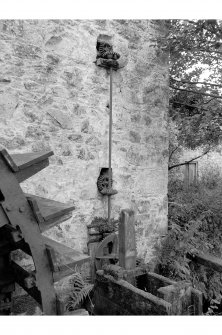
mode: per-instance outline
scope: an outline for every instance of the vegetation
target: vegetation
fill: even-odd
[[[222,254],[222,180],[217,167],[210,169],[207,168],[198,185],[185,190],[181,181],[177,180],[171,180],[169,184],[169,232],[159,253],[160,269],[161,274],[176,280],[186,280],[191,282],[193,286],[203,292],[204,298],[204,312],[211,315],[221,313],[222,309],[222,275],[207,268],[194,263],[185,256],[189,253],[200,251],[220,257]]]
[[[204,155],[214,148],[220,143],[222,132],[222,98],[221,91],[222,87],[221,83],[222,71],[222,21],[214,20],[171,20],[169,23],[169,34],[168,43],[170,54],[170,107],[169,111],[171,135],[170,148],[169,170],[185,163],[178,163],[178,155],[184,147],[192,149],[202,148],[202,153],[200,156]],[[192,160],[198,158],[194,157]]]
[[[64,278],[64,279],[61,286],[57,285],[57,292],[60,292],[60,297],[64,302],[65,307],[67,311],[72,311],[81,307],[86,301],[88,299],[90,304],[91,304],[90,308],[92,309],[92,302],[90,298],[90,294],[93,289],[93,284],[92,284],[85,279],[85,281],[83,278],[80,272],[78,272],[77,268],[76,268],[71,276]]]

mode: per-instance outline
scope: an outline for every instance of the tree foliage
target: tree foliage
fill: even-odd
[[[203,147],[203,153],[216,146],[220,143],[222,132],[222,80],[222,21],[214,20],[171,20],[169,23],[169,30],[168,43],[170,54],[170,103],[169,114],[171,122],[175,125],[176,136],[170,146],[170,158],[172,159],[175,152],[182,147],[193,149]]]

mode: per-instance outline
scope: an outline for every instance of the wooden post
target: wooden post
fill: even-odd
[[[197,161],[193,161],[185,164],[184,175],[184,181],[185,187],[187,190],[190,186],[192,184],[196,185],[197,184],[198,176],[198,163]]]
[[[135,227],[134,212],[131,210],[122,210],[120,215],[119,230],[119,265],[125,269],[127,270],[131,270],[135,269],[136,265],[136,248],[135,231]]]

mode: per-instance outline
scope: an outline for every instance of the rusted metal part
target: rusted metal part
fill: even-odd
[[[120,58],[120,54],[116,52],[113,51],[113,46],[111,42],[111,37],[107,35],[101,34],[100,34],[97,40],[96,48],[97,50],[97,59],[99,58],[116,60]]]
[[[118,235],[115,233],[111,233],[113,234],[110,234],[99,244],[95,254],[95,265],[97,270],[100,270],[104,264],[115,264],[118,260],[119,255],[118,254]]]
[[[112,185],[111,181],[112,179],[112,166],[111,168],[112,161],[112,84],[113,82],[112,77],[113,71],[111,66],[110,71],[110,92],[109,111],[109,164],[108,177],[109,175],[108,182],[108,189],[111,190]],[[108,195],[108,224],[110,224],[111,214],[111,195]]]
[[[119,68],[119,64],[117,60],[115,60],[99,58],[99,59],[96,60],[95,63],[97,66],[102,67],[108,70],[111,68],[115,71],[117,71]]]
[[[108,224],[110,224],[111,218],[111,196],[117,194],[118,192],[112,188],[112,166],[111,168],[112,160],[112,107],[113,85],[113,70],[118,70],[119,66],[117,59],[121,58],[119,54],[113,51],[113,47],[111,43],[111,39],[109,35],[100,34],[97,40],[97,46],[96,44],[97,54],[96,65],[109,69],[110,79],[110,86],[109,109],[109,157],[108,180],[108,187],[104,187],[100,190],[101,194],[108,196]]]

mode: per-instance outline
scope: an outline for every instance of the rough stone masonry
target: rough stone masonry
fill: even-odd
[[[167,120],[168,96],[168,56],[164,46],[166,30],[165,21],[145,20],[0,20],[0,145],[12,153],[30,152],[50,149],[55,152],[50,161],[50,166],[22,184],[23,191],[65,202],[74,203],[76,208],[70,220],[53,229],[48,233],[51,237],[79,250],[86,252],[87,240],[87,226],[95,216],[107,217],[107,197],[103,197],[97,190],[96,181],[102,167],[108,167],[109,80],[109,76],[106,70],[95,65],[97,36],[102,33],[111,36],[115,51],[121,54],[120,63],[121,69],[113,73],[113,143],[112,166],[114,183],[113,187],[118,190],[118,194],[112,197],[112,217],[118,219],[121,209],[126,208],[133,209],[136,214],[137,252],[148,262],[153,260],[156,241],[167,231],[167,181],[168,143]]]

